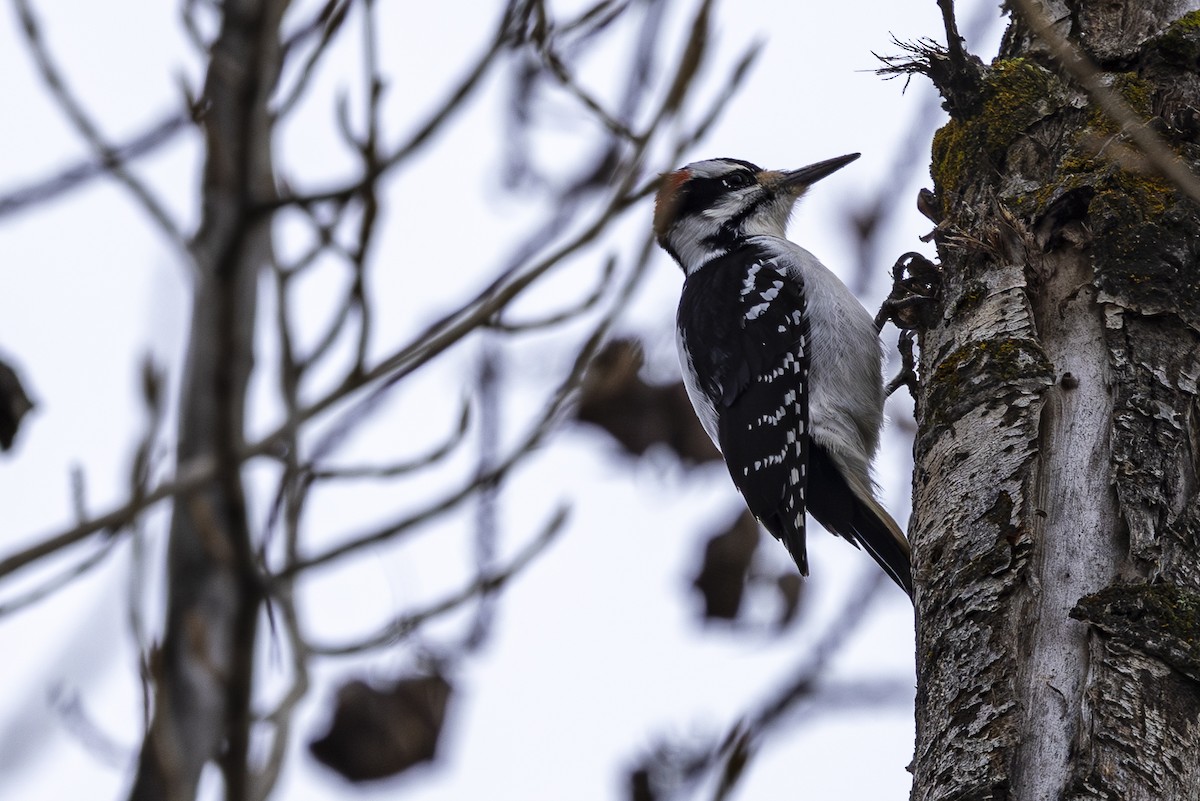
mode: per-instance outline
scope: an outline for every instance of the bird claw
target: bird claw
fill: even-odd
[[[907,387],[915,402],[917,398],[918,379],[915,366],[914,347],[916,332],[929,327],[939,298],[942,279],[938,266],[919,253],[909,252],[899,257],[892,269],[893,288],[875,318],[876,327],[881,330],[884,324],[890,321],[900,329],[898,348],[902,358],[901,370],[884,388],[888,397],[903,385]]]
[[[940,297],[941,275],[938,266],[919,253],[909,252],[901,256],[892,267],[893,285],[891,292],[875,318],[876,327],[880,330],[890,320],[902,331],[923,329],[929,327],[936,302]]]

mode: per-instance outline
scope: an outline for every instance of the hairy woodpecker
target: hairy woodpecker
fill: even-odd
[[[805,535],[805,509],[828,530],[863,548],[911,597],[912,587],[909,545],[898,525],[877,501],[869,469],[878,446],[883,417],[880,341],[872,318],[844,284],[812,254],[785,238],[785,228],[795,202],[811,184],[859,158],[857,152],[791,171],[766,171],[746,161],[724,158],[695,162],[662,177],[653,220],[657,241],[685,271],[677,318],[677,343],[687,391],[701,423],[723,455],[732,478],[754,516],[787,547],[802,574],[808,575]]]

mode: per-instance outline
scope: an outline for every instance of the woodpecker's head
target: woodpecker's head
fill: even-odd
[[[690,274],[708,262],[735,248],[744,237],[759,235],[784,237],[787,222],[794,204],[810,185],[857,159],[860,154],[855,153],[819,162],[793,171],[768,171],[746,161],[724,158],[696,162],[663,176],[656,200],[654,227],[658,243]]]

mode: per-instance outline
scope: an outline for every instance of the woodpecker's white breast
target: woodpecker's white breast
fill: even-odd
[[[683,329],[676,327],[676,343],[686,391],[703,428],[719,451],[721,450],[718,429],[718,414],[713,401],[699,383],[697,374]]]

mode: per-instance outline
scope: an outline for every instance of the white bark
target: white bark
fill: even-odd
[[[954,82],[952,121],[935,139],[933,172],[943,219],[936,236],[944,272],[940,316],[921,336],[921,377],[912,535],[918,609],[918,699],[913,801],[999,799],[1022,801],[1145,801],[1196,797],[1200,776],[1200,432],[1200,208],[1133,155],[1130,139],[1062,75],[1020,24],[1007,33],[1001,59],[977,79]],[[1101,77],[1195,171],[1200,165],[1200,129],[1188,123],[1200,103],[1200,19],[1171,24],[1184,5],[1176,0],[1111,3],[1083,1],[1054,26],[1113,71]]]
[[[1046,260],[1041,269],[1049,276],[1037,297],[1035,311],[1042,344],[1058,375],[1058,384],[1047,390],[1041,414],[1038,473],[1032,535],[1037,544],[1028,577],[1031,632],[1015,692],[1024,701],[1022,718],[1017,730],[1019,771],[1014,776],[1015,797],[1032,801],[1055,801],[1062,797],[1071,779],[1072,749],[1077,736],[1089,661],[1087,625],[1068,616],[1080,598],[1105,588],[1116,578],[1122,556],[1114,534],[1120,524],[1111,484],[1109,431],[1113,408],[1102,313],[1087,285],[1091,266],[1075,251]]]

